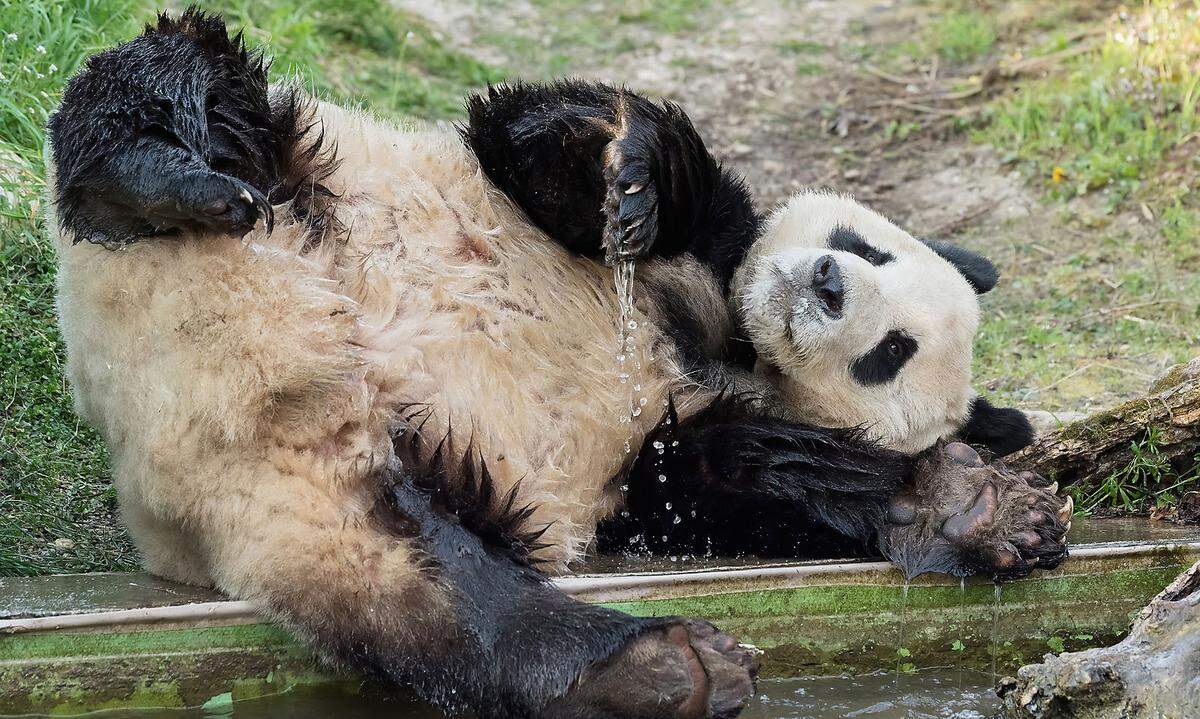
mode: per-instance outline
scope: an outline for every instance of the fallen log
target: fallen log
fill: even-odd
[[[1175,366],[1153,384],[1148,394],[1108,410],[1089,415],[1041,437],[1032,445],[1005,459],[1007,463],[1021,469],[1028,469],[1059,482],[1060,486],[1095,485],[1128,466],[1134,459],[1133,445],[1146,439],[1152,428],[1155,433],[1156,451],[1168,461],[1177,475],[1195,469],[1200,451],[1200,357],[1188,363]]]
[[[1003,703],[1004,716],[1010,719],[1194,719],[1200,716],[1200,561],[1181,575],[1138,614],[1128,638],[1111,647],[1044,657],[1043,663],[1022,667],[1015,677],[1004,677],[996,690]]]

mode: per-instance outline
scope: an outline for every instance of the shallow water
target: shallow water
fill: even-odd
[[[834,677],[762,681],[752,704],[740,715],[746,719],[986,719],[995,713],[999,705],[985,673],[940,670],[905,674],[882,673],[852,677]],[[276,696],[190,709],[112,710],[85,715],[90,719],[322,719],[378,719],[382,717],[401,719],[444,719],[442,714],[413,701],[380,699],[351,694],[336,686],[304,688]]]
[[[745,719],[983,719],[993,716],[1000,707],[986,673],[939,670],[906,674],[878,673],[865,676],[776,680],[759,683],[758,699],[741,715]]]

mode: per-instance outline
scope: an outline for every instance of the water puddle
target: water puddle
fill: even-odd
[[[951,670],[909,673],[902,688],[896,687],[892,678],[883,673],[846,677],[771,680],[760,682],[756,701],[740,716],[744,719],[984,719],[995,715],[1000,705],[991,688],[987,675],[981,672],[967,672],[964,686]]]
[[[745,719],[986,719],[1000,707],[984,672],[968,672],[964,684],[950,670],[917,672],[907,675],[903,689],[896,687],[893,678],[884,673],[845,677],[830,677],[760,681],[755,697],[741,716]],[[373,698],[350,693],[338,686],[312,686],[273,696],[241,701],[212,701],[204,708],[178,709],[111,710],[87,714],[88,719],[307,719],[378,719],[383,716],[401,719],[444,719],[444,715],[413,700]]]

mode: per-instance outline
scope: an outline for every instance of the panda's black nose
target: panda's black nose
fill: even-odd
[[[844,298],[844,287],[839,267],[836,261],[832,255],[826,255],[819,258],[816,263],[813,275],[812,287],[826,314],[833,318],[837,318],[841,316]]]

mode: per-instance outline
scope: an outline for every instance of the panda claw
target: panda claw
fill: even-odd
[[[1047,492],[1051,494],[1057,494],[1059,489],[1059,485],[1057,481],[1050,484],[1046,489]]]
[[[1060,522],[1069,523],[1072,516],[1073,516],[1074,502],[1073,497],[1069,496],[1068,495],[1062,508],[1058,511],[1057,515]]]
[[[635,194],[642,191],[644,187],[640,182],[634,182],[628,186],[624,192],[624,194],[629,195]]]

